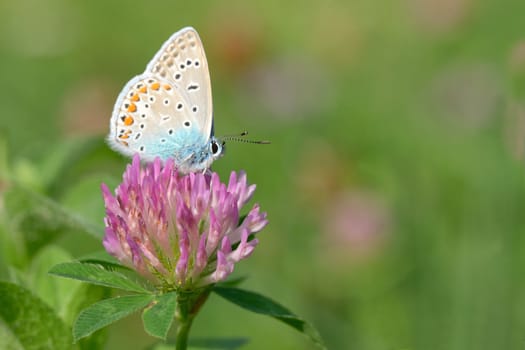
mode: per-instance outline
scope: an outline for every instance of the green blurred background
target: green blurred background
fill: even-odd
[[[255,199],[268,213],[270,224],[260,235],[260,244],[251,258],[237,265],[236,276],[250,276],[243,286],[276,299],[317,326],[330,349],[525,349],[525,338],[525,2],[486,0],[275,1],[251,2],[225,0],[204,2],[142,1],[1,0],[0,9],[0,141],[6,146],[11,177],[102,227],[103,207],[99,187],[101,181],[115,187],[128,160],[111,151],[104,142],[114,101],[127,80],[140,73],[163,42],[176,30],[191,24],[199,31],[207,53],[213,88],[216,134],[223,135],[248,130],[253,139],[271,139],[269,146],[228,143],[227,155],[213,166],[225,180],[231,170],[246,169],[250,182],[258,184]],[[309,349],[313,346],[297,333],[271,319],[248,313],[213,296],[195,321],[192,336],[244,336],[252,338],[246,349]],[[107,349],[139,349],[152,343],[137,317],[112,325]],[[53,235],[54,242],[77,256],[101,249],[100,241],[89,235],[72,230]],[[2,263],[25,267],[39,251],[35,247],[18,256],[4,246]]]

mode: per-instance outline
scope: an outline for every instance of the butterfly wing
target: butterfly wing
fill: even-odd
[[[187,102],[192,107],[196,105],[199,109],[194,116],[196,120],[201,127],[202,132],[207,136],[211,136],[213,125],[213,109],[210,78],[208,66],[203,45],[199,36],[195,29],[191,27],[186,27],[172,35],[163,45],[159,51],[149,63],[146,69],[145,74],[149,73],[171,82],[179,87],[184,92],[187,97]]]
[[[166,42],[148,65],[145,72],[129,81],[118,98],[112,116],[108,141],[113,148],[128,156],[139,152],[143,160],[150,161],[158,156],[164,159],[173,157],[179,165],[194,153],[202,152],[212,134],[212,106],[210,81],[206,59],[200,38],[193,28],[185,28],[176,33]]]

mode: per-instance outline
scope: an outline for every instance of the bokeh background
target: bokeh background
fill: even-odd
[[[517,0],[434,0],[278,1],[250,2],[225,0],[204,2],[142,1],[1,0],[0,5],[0,138],[11,177],[100,227],[104,211],[99,188],[101,181],[115,187],[128,160],[110,150],[104,142],[114,101],[127,80],[140,72],[170,34],[187,25],[197,28],[206,48],[213,86],[216,134],[223,135],[248,130],[253,139],[270,139],[273,144],[265,146],[229,143],[226,156],[213,166],[226,179],[231,170],[247,170],[249,180],[258,185],[255,199],[268,213],[270,224],[260,235],[260,244],[251,258],[238,265],[235,276],[249,276],[243,287],[273,297],[317,326],[330,349],[525,349],[525,2]],[[213,296],[194,323],[193,336],[243,336],[252,339],[245,349],[313,349],[301,335],[273,320],[246,312]],[[111,326],[107,349],[144,348],[155,341],[143,332],[138,316]],[[35,237],[52,234],[53,242],[77,257],[102,248],[95,236],[72,230],[32,230]],[[18,255],[4,245],[2,264],[13,264],[22,270],[38,255],[38,245]],[[10,185],[3,181],[0,191]]]

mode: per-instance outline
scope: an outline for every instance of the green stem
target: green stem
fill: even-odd
[[[177,312],[176,316],[178,323],[176,338],[176,350],[186,350],[188,342],[189,334],[193,320],[209,295],[211,288],[207,288],[196,292],[195,291],[186,293],[183,292],[179,293],[177,303]]]
[[[185,320],[180,320],[179,323],[177,330],[176,339],[176,350],[186,350],[187,348],[188,339],[190,330],[192,324],[193,318],[189,318]]]

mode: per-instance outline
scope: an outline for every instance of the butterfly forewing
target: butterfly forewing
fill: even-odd
[[[148,65],[145,74],[149,73],[166,80],[179,87],[186,97],[190,108],[197,121],[201,126],[204,133],[210,136],[212,129],[212,113],[213,111],[210,79],[207,62],[203,46],[199,36],[193,28],[188,27],[179,31],[171,36],[163,45],[159,51]]]

